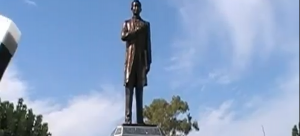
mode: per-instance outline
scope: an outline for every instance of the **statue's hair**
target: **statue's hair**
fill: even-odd
[[[141,2],[138,0],[133,0],[132,3],[132,4],[135,3],[139,4],[141,7]]]

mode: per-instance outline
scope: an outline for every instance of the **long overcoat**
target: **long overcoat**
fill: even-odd
[[[130,82],[131,82],[133,76],[131,76],[133,68],[135,71],[138,76],[137,79],[142,80],[137,82],[143,86],[147,86],[147,75],[150,69],[150,66],[152,61],[151,54],[151,50],[150,23],[141,19],[141,18],[137,19],[133,18],[132,19],[126,20],[123,24],[121,35],[121,39],[126,42],[126,53],[125,58],[124,79],[124,86],[125,86]],[[134,63],[139,64],[137,65],[133,65]],[[134,68],[134,67],[138,67],[139,68]]]

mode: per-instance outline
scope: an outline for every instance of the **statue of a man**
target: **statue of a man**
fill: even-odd
[[[150,69],[150,65],[152,61],[151,54],[150,26],[150,23],[146,21],[141,18],[140,14],[142,10],[140,1],[134,0],[131,4],[131,10],[133,14],[132,18],[124,22],[121,34],[121,39],[126,42],[126,56],[124,73],[125,75],[124,83],[126,96],[125,109],[125,123],[130,124],[132,123],[132,105],[134,89],[135,89],[136,104],[137,124],[144,124],[143,117],[143,87],[147,85],[147,75]]]

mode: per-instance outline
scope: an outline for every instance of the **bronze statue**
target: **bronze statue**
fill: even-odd
[[[132,124],[132,109],[133,93],[135,88],[136,106],[136,110],[137,124],[144,124],[143,117],[143,87],[147,85],[147,75],[150,69],[150,65],[152,61],[151,54],[151,50],[150,27],[150,23],[146,21],[141,18],[140,14],[142,10],[141,5],[141,1],[135,0],[131,4],[131,10],[133,14],[132,18],[124,22],[121,34],[121,39],[126,42],[126,56],[124,74],[124,83],[126,96],[125,109],[125,124]]]

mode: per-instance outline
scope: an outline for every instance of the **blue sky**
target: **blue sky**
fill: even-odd
[[[40,1],[37,6],[32,6],[20,1],[4,1],[4,5],[10,5],[2,7],[2,13],[12,18],[18,25],[22,31],[23,35],[19,50],[21,51],[15,57],[16,64],[24,71],[22,75],[36,87],[36,92],[39,97],[63,97],[71,94],[73,95],[85,93],[81,91],[99,87],[99,81],[122,85],[124,54],[125,49],[124,44],[120,40],[120,30],[124,20],[130,18],[130,1],[119,2],[117,1],[107,1],[105,4],[98,1],[91,1],[91,3],[81,2],[75,2],[70,5],[70,1],[66,1],[57,3],[58,1]],[[174,13],[163,11],[166,3],[161,4],[157,1],[149,3],[145,2],[144,10],[143,14],[147,20],[151,20],[154,52],[153,50],[154,61],[152,75],[151,86],[154,88],[156,80],[160,78],[155,76],[163,71],[164,64],[167,60],[168,51],[172,36],[163,36],[174,33],[177,24],[170,22],[175,22]],[[157,7],[157,13],[151,13],[151,7]],[[18,11],[10,10],[17,5]],[[167,10],[173,11],[169,5]],[[75,84],[80,86],[73,86]],[[167,95],[166,90],[164,94]]]
[[[142,17],[151,22],[153,61],[149,77],[149,85],[145,93],[146,105],[154,98],[162,98],[169,99],[174,95],[179,95],[189,102],[193,114],[202,128],[201,132],[191,134],[212,136],[222,132],[226,136],[239,136],[246,133],[253,135],[262,133],[259,126],[263,125],[276,136],[280,136],[286,133],[290,134],[290,127],[299,120],[299,23],[299,0],[293,0],[162,0],[142,0],[143,8]],[[122,121],[123,111],[123,69],[125,48],[120,39],[120,32],[123,21],[130,18],[130,1],[107,1],[91,0],[87,2],[66,0],[62,1],[54,0],[48,1],[38,0],[34,1],[26,0],[0,0],[0,13],[12,19],[18,26],[22,32],[21,40],[17,51],[2,83],[0,93],[4,99],[13,100],[19,97],[24,97],[29,105],[44,116],[54,134],[58,136],[72,135],[94,136],[109,133],[115,125]],[[94,127],[72,130],[81,126],[96,125],[104,128],[100,130]],[[107,109],[111,110],[116,119],[108,119]],[[287,115],[287,119],[278,120],[277,126],[273,124],[274,118],[281,118]],[[242,132],[234,131],[238,126]],[[84,114],[91,117],[80,118]],[[57,122],[58,119],[65,123]],[[106,123],[100,120],[104,118]]]

